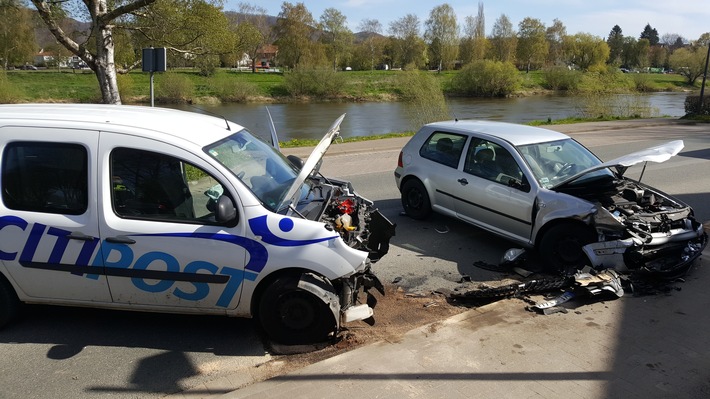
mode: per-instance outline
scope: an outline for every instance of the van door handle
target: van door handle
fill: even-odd
[[[462,178],[457,180],[460,184],[464,186],[468,184],[468,182],[466,178]]]
[[[72,232],[66,237],[69,239],[85,241],[93,241],[95,237],[88,235],[87,235],[81,232]]]
[[[112,243],[129,244],[133,244],[137,241],[126,236],[116,236],[114,237],[108,237],[107,236],[106,241]]]

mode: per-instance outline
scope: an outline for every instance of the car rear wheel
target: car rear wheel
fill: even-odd
[[[285,276],[279,278],[267,287],[263,294],[259,308],[259,320],[264,331],[269,338],[276,342],[287,345],[312,344],[326,341],[337,328],[337,324],[333,314],[326,304],[312,293],[299,287],[299,278],[295,276]]]
[[[414,219],[421,220],[427,218],[431,213],[431,205],[427,191],[423,184],[418,179],[410,179],[403,184],[401,192],[401,201],[406,214]]]
[[[9,282],[0,274],[0,329],[2,328],[16,317],[19,309],[20,302],[14,290]]]
[[[593,230],[589,227],[584,225],[571,223],[562,223],[551,228],[544,235],[541,240],[538,250],[541,258],[544,263],[544,267],[551,271],[557,272],[567,276],[573,274],[578,270],[589,263],[587,256],[584,253],[582,247],[596,240],[596,236]]]

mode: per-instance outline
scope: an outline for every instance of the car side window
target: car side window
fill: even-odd
[[[176,222],[215,224],[214,212],[217,200],[223,193],[222,185],[213,177],[203,170],[180,159],[168,155],[142,150],[126,148],[117,148],[111,153],[112,205],[115,213],[120,217]]]
[[[453,168],[457,168],[462,151],[466,140],[466,136],[443,132],[435,132],[424,143],[419,152],[422,157]]]
[[[512,186],[519,184],[523,181],[524,177],[521,169],[509,151],[497,144],[486,140],[473,140],[469,146],[466,155],[466,160],[464,164],[464,172],[489,180]]]
[[[2,169],[2,198],[5,205],[11,209],[36,212],[78,215],[86,213],[88,201],[88,153],[83,145],[51,142],[14,142],[6,145],[3,156]]]

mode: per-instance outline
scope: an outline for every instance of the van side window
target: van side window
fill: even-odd
[[[434,132],[428,139],[421,148],[419,153],[423,157],[456,169],[466,140],[465,136],[442,132]]]
[[[213,212],[218,198],[222,193],[222,187],[217,180],[201,169],[180,159],[167,155],[138,149],[118,148],[111,153],[112,201],[114,212],[121,217],[143,219],[208,224],[216,224]]]
[[[2,169],[2,198],[4,205],[11,209],[25,211],[78,215],[86,213],[88,201],[88,157],[86,149],[82,145],[50,142],[14,142],[6,145],[3,156]]]

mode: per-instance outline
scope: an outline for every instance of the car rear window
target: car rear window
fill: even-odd
[[[457,168],[466,139],[466,136],[443,132],[434,132],[424,143],[419,152],[420,156],[433,161],[453,168]]]

